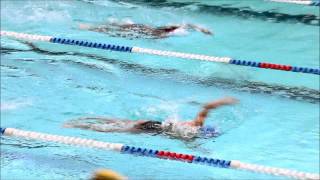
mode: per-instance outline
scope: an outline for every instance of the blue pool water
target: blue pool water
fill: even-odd
[[[319,101],[320,97],[319,76],[308,74],[278,71],[171,58],[113,52],[39,42],[29,43],[1,37],[1,127],[10,127],[47,133],[80,137],[156,149],[160,149],[184,153],[230,160],[238,160],[250,163],[286,168],[315,173],[319,173]],[[241,59],[319,68],[319,9],[315,7],[257,1],[204,1],[200,3],[179,1],[157,1],[151,2],[138,0],[132,2],[100,1],[1,1],[1,30],[39,34],[159,49],[220,56],[228,56]],[[115,170],[132,179],[282,179],[277,177],[246,172],[144,157],[137,157],[119,153],[15,138],[1,137],[1,179],[87,179],[95,169],[108,168]],[[238,105],[216,109],[205,123],[219,127],[224,134],[214,139],[199,139],[187,142],[159,135],[106,133],[75,129],[66,129],[62,127],[64,122],[82,116],[105,116],[129,119],[147,119],[164,120],[168,117],[179,117],[184,120],[193,119],[203,103],[225,96],[233,96],[241,100]],[[204,26],[214,31],[213,38],[193,31],[186,35],[160,39],[127,39],[77,29],[79,23],[101,24],[111,19],[125,20],[157,26],[176,23],[191,23]],[[318,19],[311,22],[303,22],[294,16],[310,14]],[[276,18],[271,15],[262,16],[254,12],[270,12],[285,14],[285,18]]]

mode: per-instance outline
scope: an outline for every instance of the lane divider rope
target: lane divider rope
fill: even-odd
[[[257,68],[261,68],[277,70],[296,72],[306,73],[320,75],[320,68],[313,68],[292,66],[288,65],[276,64],[264,62],[259,62],[249,61],[245,60],[233,59],[229,57],[218,57],[205,55],[186,53],[170,51],[165,51],[145,48],[137,47],[122,46],[118,45],[92,42],[72,39],[54,37],[50,36],[35,35],[31,34],[19,33],[8,31],[1,31],[1,36],[6,36],[19,39],[29,40],[44,41],[54,43],[69,45],[82,46],[86,47],[102,49],[107,50],[124,52],[133,53],[137,53],[154,55],[172,57],[188,59],[193,59],[197,60],[214,62],[245,66],[249,66]]]
[[[278,176],[283,176],[296,179],[304,179],[317,180],[320,178],[319,174],[315,174],[280,168],[271,167],[253,164],[245,163],[240,161],[234,160],[228,160],[216,159],[172,152],[167,151],[155,150],[131,146],[127,146],[123,144],[117,143],[112,143],[97,141],[89,139],[80,138],[48,134],[30,131],[26,131],[13,128],[0,128],[1,135],[30,139],[46,141],[59,143],[71,145],[83,146],[93,148],[97,148],[105,150],[111,150],[124,153],[140,156],[152,157],[162,159],[182,161],[184,162],[201,164],[206,165],[223,168],[229,168],[234,169],[251,171],[252,172],[268,174]]]
[[[317,6],[320,6],[320,2],[319,0],[315,1],[309,0],[271,0],[269,1],[284,3],[300,4],[301,5]]]

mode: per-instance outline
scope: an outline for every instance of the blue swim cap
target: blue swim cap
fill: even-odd
[[[201,127],[199,130],[199,134],[200,136],[205,138],[216,137],[220,134],[217,130],[216,128],[208,126],[203,126],[205,127]]]

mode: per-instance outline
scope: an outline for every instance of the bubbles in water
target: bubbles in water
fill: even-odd
[[[174,114],[172,115],[162,123],[162,125],[165,130],[165,134],[169,135],[173,137],[181,138],[186,139],[190,139],[194,138],[198,136],[199,128],[200,127],[194,127],[180,121],[179,119],[180,119],[177,114]]]
[[[134,21],[128,18],[126,18],[122,20],[124,22],[122,23],[129,24],[134,24]]]
[[[38,1],[37,3],[31,2],[27,2],[23,4],[15,3],[11,4],[9,1],[5,5],[6,8],[2,8],[3,12],[1,14],[3,22],[11,24],[12,22],[16,26],[20,25],[22,26],[41,25],[41,23],[52,24],[57,24],[62,25],[60,24],[71,23],[72,19],[69,13],[64,9],[66,4],[61,3],[57,3],[53,4],[49,1]]]
[[[175,102],[161,101],[159,104],[153,105],[152,106],[142,107],[142,109],[135,111],[134,114],[136,116],[141,116],[137,118],[139,119],[144,118],[152,120],[155,120],[162,121],[167,118],[172,116],[173,117],[178,117],[178,110],[179,104],[178,104]]]
[[[107,22],[110,23],[125,24],[134,24],[134,21],[132,19],[128,18],[119,19],[117,18],[111,17],[107,19]]]
[[[13,110],[23,107],[30,105],[32,105],[32,104],[31,100],[13,100],[15,101],[11,101],[1,102],[0,106],[0,110],[2,111],[9,110]]]

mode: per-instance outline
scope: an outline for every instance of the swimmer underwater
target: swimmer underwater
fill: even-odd
[[[155,27],[149,26],[144,24],[126,23],[121,23],[111,22],[113,23],[109,23],[101,25],[96,26],[89,24],[79,24],[79,29],[92,31],[102,33],[108,34],[112,36],[116,36],[130,38],[142,38],[157,39],[166,38],[173,35],[184,35],[189,31],[193,31],[193,30],[204,33],[204,34],[208,35],[212,35],[213,33],[209,30],[199,26],[192,24],[179,24],[163,26]]]
[[[64,124],[64,127],[69,128],[74,128],[87,129],[96,131],[101,132],[124,132],[137,134],[138,133],[147,133],[164,134],[173,137],[186,140],[196,138],[198,137],[203,138],[217,137],[220,134],[215,127],[208,126],[204,126],[205,121],[210,111],[221,106],[234,104],[238,102],[238,100],[234,98],[230,97],[227,97],[208,103],[202,106],[202,109],[193,120],[189,121],[177,122],[164,121],[164,122],[149,120],[123,120],[114,118],[98,117],[84,117],[73,120],[71,120]]]

